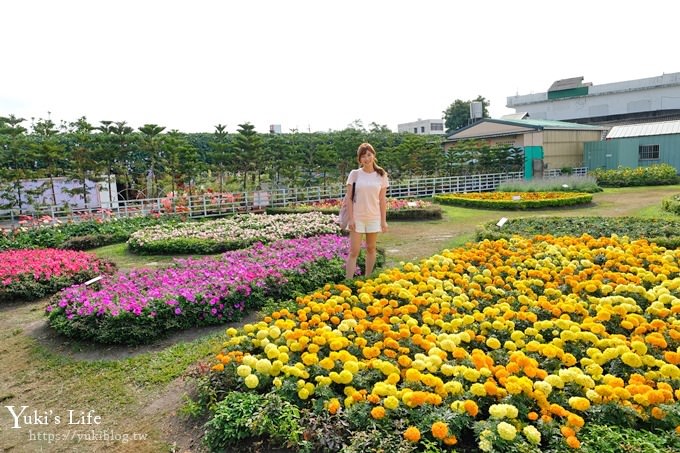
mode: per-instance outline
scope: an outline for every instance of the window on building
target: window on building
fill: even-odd
[[[639,160],[659,160],[659,145],[657,144],[655,145],[639,145]]]
[[[421,126],[421,133],[425,133],[425,126]]]
[[[416,127],[414,127],[413,130],[414,133],[418,133],[418,128]]]
[[[432,131],[443,131],[443,123],[431,123],[430,127]]]

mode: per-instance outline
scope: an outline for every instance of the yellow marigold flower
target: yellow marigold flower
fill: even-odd
[[[389,409],[393,410],[398,408],[400,403],[398,398],[395,398],[397,397],[391,395],[386,398],[383,402],[384,406]]]
[[[403,436],[406,440],[410,442],[415,443],[419,441],[421,437],[420,431],[415,427],[411,426],[407,428],[403,434]]]
[[[497,431],[499,435],[502,439],[510,441],[514,440],[517,434],[516,428],[512,425],[506,422],[500,422],[497,427]]]
[[[621,358],[622,362],[629,366],[634,368],[638,368],[642,366],[642,361],[640,357],[640,356],[635,353],[631,352],[627,352],[623,354],[622,353]]]
[[[253,389],[257,387],[259,383],[259,380],[256,374],[250,374],[249,375],[245,377],[244,382],[246,386],[250,389]]]
[[[530,442],[535,445],[539,444],[541,441],[541,435],[537,428],[532,425],[528,425],[523,428],[523,433],[529,442]]]
[[[483,397],[487,395],[486,389],[485,388],[483,384],[479,383],[474,383],[470,388],[470,392],[474,395],[476,396]]]
[[[568,401],[570,406],[574,409],[581,411],[585,411],[589,409],[590,407],[590,402],[587,398],[579,397],[571,397]]]
[[[251,374],[252,370],[251,366],[245,365],[240,365],[237,369],[236,371],[239,376],[243,378],[244,378]]]
[[[449,433],[449,429],[447,424],[438,420],[437,422],[433,423],[431,427],[431,431],[433,436],[438,439],[442,440],[447,437]]]
[[[680,370],[676,365],[670,364],[665,364],[661,366],[660,371],[663,376],[672,379],[676,379],[680,378]]]
[[[495,350],[495,349],[499,349],[501,347],[501,343],[500,342],[497,338],[493,337],[487,339],[486,344],[488,347]]]

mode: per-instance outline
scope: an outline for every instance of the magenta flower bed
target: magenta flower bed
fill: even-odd
[[[344,278],[343,267],[348,248],[347,239],[333,234],[309,238],[278,241],[268,245],[257,244],[247,249],[227,252],[219,258],[177,259],[172,266],[164,269],[145,269],[116,274],[88,287],[81,285],[72,287],[59,293],[46,309],[51,326],[65,335],[107,343],[143,343],[169,330],[227,322],[239,318],[244,310],[261,306],[268,297],[291,298],[294,291],[306,291],[310,285],[320,286],[325,282]]]
[[[40,298],[58,291],[63,288],[86,281],[100,274],[109,274],[115,271],[115,265],[108,261],[100,259],[90,253],[67,250],[49,249],[20,249],[0,252],[0,301],[8,301]]]

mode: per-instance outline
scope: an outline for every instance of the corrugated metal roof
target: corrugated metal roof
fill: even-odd
[[[605,139],[646,136],[680,134],[680,120],[668,121],[649,123],[615,126],[610,130]]]
[[[530,115],[526,112],[516,112],[518,113],[502,115],[500,119],[509,119],[513,120],[522,119],[528,119]]]
[[[584,124],[560,121],[555,120],[533,119],[529,118],[527,119],[516,120],[506,119],[494,120],[502,123],[513,124],[545,129],[562,129],[585,130],[603,130],[604,128],[600,126],[588,125]]]

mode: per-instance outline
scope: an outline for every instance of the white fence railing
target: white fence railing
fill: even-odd
[[[75,210],[59,206],[45,206],[25,208],[20,212],[18,208],[0,212],[0,222],[12,224],[20,220],[21,216],[29,215],[35,218],[45,216],[61,220],[68,219],[79,220],[102,214],[115,217],[126,217],[140,215],[157,215],[177,213],[192,217],[201,217],[222,216],[242,212],[262,211],[269,207],[284,207],[300,203],[308,203],[331,199],[340,199],[344,194],[345,187],[341,183],[322,187],[294,188],[198,195],[189,197],[140,199],[131,200],[103,201],[101,207]],[[386,196],[392,198],[426,198],[437,194],[494,191],[503,181],[523,179],[523,172],[503,173],[414,179],[402,182],[392,180]],[[575,169],[574,175],[586,173],[580,169]],[[556,174],[543,177],[560,176]]]

